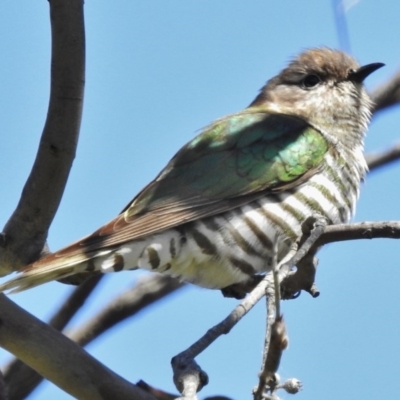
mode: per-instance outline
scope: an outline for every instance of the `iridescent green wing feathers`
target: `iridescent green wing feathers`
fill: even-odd
[[[250,108],[241,112],[221,119],[212,124],[179,151],[157,178],[141,191],[120,216],[80,243],[87,250],[114,246],[191,221],[223,212],[244,204],[269,192],[277,192],[297,186],[317,171],[328,148],[328,143],[322,135],[304,121],[293,116],[271,113],[261,109]]]
[[[246,111],[224,118],[211,125],[179,151],[158,177],[137,196],[124,213],[128,219],[144,212],[166,208],[170,210],[184,205],[194,207],[264,191],[268,189],[277,190],[282,186],[294,182],[310,170],[318,167],[327,149],[327,143],[322,135],[303,121],[295,117],[278,114]]]

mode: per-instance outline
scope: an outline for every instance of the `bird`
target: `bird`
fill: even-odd
[[[103,273],[142,269],[168,275],[204,288],[223,289],[233,285],[248,282],[252,277],[266,274],[287,255],[291,247],[301,236],[303,222],[315,215],[321,216],[330,224],[347,223],[353,215],[361,184],[368,169],[363,153],[364,137],[370,121],[373,104],[363,84],[364,79],[385,64],[375,63],[362,66],[351,56],[341,51],[325,47],[307,49],[294,57],[280,73],[268,81],[247,108],[214,121],[179,150],[158,176],[141,191],[117,217],[84,238],[21,269],[14,278],[0,285],[0,291],[17,292],[54,280],[61,280],[76,274],[94,272]]]

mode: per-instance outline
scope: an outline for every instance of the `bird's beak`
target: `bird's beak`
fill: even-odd
[[[348,80],[359,83],[361,83],[372,73],[378,69],[384,66],[386,64],[380,63],[372,63],[361,67],[356,70],[353,70],[349,72],[348,76]]]

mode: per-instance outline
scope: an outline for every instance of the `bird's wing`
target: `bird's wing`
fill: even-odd
[[[322,134],[297,117],[273,113],[257,108],[250,108],[239,113],[220,119],[204,129],[201,133],[180,150],[156,178],[135,197],[119,216],[91,235],[57,253],[61,256],[77,253],[115,247],[122,243],[136,239],[201,218],[214,215],[242,205],[267,193],[278,192],[296,187],[318,171],[324,156],[328,149],[328,143]]]

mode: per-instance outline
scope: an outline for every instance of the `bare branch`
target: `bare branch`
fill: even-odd
[[[324,245],[328,243],[351,240],[385,238],[396,239],[400,239],[400,221],[390,221],[388,222],[365,222],[348,224],[344,224],[327,226],[324,233],[316,243],[316,246]]]
[[[298,297],[295,295],[302,290],[309,292],[314,298],[320,294],[314,282],[316,270],[317,260],[314,256],[319,247],[329,243],[350,240],[382,238],[400,239],[400,221],[391,221],[389,222],[367,222],[347,224],[333,225],[327,226],[324,232],[310,249],[308,253],[301,260],[297,260],[297,270],[289,274],[286,279],[282,282],[281,289],[282,296],[286,299]]]
[[[197,392],[208,383],[208,376],[198,365],[194,360],[194,358],[212,344],[218,338],[222,335],[228,333],[254,306],[265,294],[267,287],[273,285],[272,275],[269,274],[254,288],[244,300],[240,302],[228,316],[222,321],[210,329],[198,340],[187,349],[176,356],[171,360],[172,367],[174,372],[174,379],[175,385],[180,392],[184,394],[184,399],[195,399],[195,396],[190,397],[193,381],[195,382]]]
[[[377,112],[394,105],[398,104],[400,101],[400,69],[393,77],[376,88],[372,91],[371,96],[375,104],[374,112]]]
[[[351,52],[350,40],[348,30],[348,25],[346,17],[346,5],[344,1],[338,0],[332,0],[332,5],[337,34],[340,46],[340,49],[348,53],[352,53]]]
[[[279,367],[283,351],[287,348],[289,341],[285,324],[282,316],[277,316],[270,329],[270,336],[267,359],[259,376],[259,384],[254,394],[254,400],[261,400],[264,398],[265,388],[269,388],[272,394],[276,389],[279,382],[276,374]]]
[[[152,275],[143,279],[136,285],[110,302],[107,306],[91,319],[78,329],[66,334],[73,340],[83,346],[86,345],[106,331],[120,322],[136,314],[148,306],[171,293],[183,287],[184,284],[174,279],[167,276],[157,275]]]
[[[174,358],[180,357],[185,358],[194,358],[202,352],[219,337],[224,334],[228,334],[233,327],[250,311],[265,294],[267,287],[273,285],[272,275],[268,275],[254,288],[244,300],[240,302],[228,316],[222,321],[207,331],[206,334],[184,351]]]
[[[77,312],[84,304],[87,299],[92,293],[104,275],[99,274],[91,277],[73,290],[72,292],[50,320],[49,325],[55,329],[59,330],[63,330]]]
[[[70,334],[72,337],[82,345],[86,345],[104,332],[123,320],[134,315],[146,307],[163,298],[185,285],[174,279],[159,275],[153,275],[144,279],[125,293],[119,296],[97,315],[96,315],[83,326]],[[14,359],[4,368],[5,374],[5,379],[7,384],[10,400],[22,400],[40,384],[43,379],[41,375],[18,359]],[[49,324],[54,328],[59,330],[63,329],[75,313],[81,306],[96,286],[99,281],[104,275],[98,275],[89,279],[74,290],[61,307],[51,319]]]
[[[10,400],[23,400],[42,382],[44,378],[38,373],[33,369],[20,360],[16,358],[3,368],[4,372],[4,379],[6,386],[8,395]]]
[[[43,377],[30,367],[16,358],[3,368],[4,374],[4,378],[7,388],[8,395],[10,400],[21,400],[27,397],[42,381]],[[50,320],[49,325],[55,329],[60,330],[64,329],[68,323],[85,302],[99,282],[103,275],[97,275],[87,280],[74,290]]]
[[[35,162],[16,209],[4,228],[0,253],[0,269],[3,275],[12,271],[37,259],[42,251],[47,237],[49,227],[57,210],[62,197],[75,154],[81,121],[84,86],[85,54],[85,43],[83,11],[83,0],[49,0],[52,36],[51,89],[48,113]]]
[[[48,116],[35,163],[23,191],[19,204],[8,222],[0,239],[0,268],[6,273],[37,258],[42,250],[47,236],[48,229],[58,208],[75,154],[81,119],[84,82],[84,49],[83,0],[50,0],[53,45],[52,52],[52,73],[51,92]],[[68,359],[65,352],[55,353],[50,340],[51,353],[46,338],[53,340],[61,350],[65,350],[62,336],[55,336],[37,323],[30,320],[28,315],[11,316],[11,310],[15,313],[14,306],[8,303],[1,297],[0,302],[4,307],[0,309],[0,343],[20,355],[25,360],[47,376],[57,379],[74,391],[68,392],[78,397],[94,399],[99,398],[149,398],[133,392],[135,388],[92,359],[88,361],[75,347],[71,347]],[[72,334],[79,342],[86,344],[106,330],[162,297],[182,286],[176,283],[164,282],[165,286],[160,286],[152,293],[146,285],[129,291],[114,301],[94,319],[78,331]],[[397,103],[400,99],[400,73],[388,88],[384,84],[373,93],[377,103],[376,111]],[[376,225],[366,228],[362,231],[344,227],[345,231],[327,231],[321,239],[322,245],[324,237],[333,238],[349,234],[349,229],[355,237],[350,239],[378,237],[389,229],[396,239],[398,227],[380,227]],[[79,298],[78,289],[76,295],[77,303],[67,304],[50,323],[59,329],[63,329],[79,307],[85,296]],[[75,368],[73,380],[69,370],[61,377],[55,375],[66,362]],[[393,155],[382,158],[380,162],[369,161],[373,169],[398,157]],[[88,383],[95,370],[100,387]],[[76,379],[76,364],[80,370],[79,375],[80,381]],[[39,348],[43,356],[37,361],[37,355]],[[36,342],[36,336],[42,343],[41,348]],[[114,390],[120,390],[123,385],[123,390],[115,394]],[[42,351],[44,342],[47,351]],[[348,238],[328,241],[348,240]],[[31,335],[37,329],[37,334]]]
[[[317,216],[315,217],[310,217],[305,221],[303,222],[302,227],[303,234],[300,243],[299,248],[295,255],[289,259],[289,261],[281,266],[279,270],[286,269],[291,270],[295,266],[307,255],[310,250],[320,238],[324,236],[324,233],[328,228],[326,224],[326,221],[323,217]]]
[[[6,386],[3,374],[0,370],[0,400],[9,400],[7,387]]]
[[[267,274],[261,281],[237,307],[221,322],[210,329],[198,340],[188,348],[174,357],[171,362],[174,373],[174,382],[177,388],[183,395],[182,399],[188,400],[192,400],[196,399],[196,392],[208,383],[208,376],[195,361],[195,357],[211,345],[217,339],[222,335],[228,333],[254,306],[264,295],[273,296],[275,284],[273,274]],[[325,220],[317,216],[310,218],[304,222],[302,227],[304,235],[300,242],[300,247],[295,246],[280,264],[279,269],[279,282],[283,281],[295,265],[303,259],[325,230],[326,224]]]
[[[134,399],[155,400],[152,396],[144,392],[110,370],[87,353],[77,345],[63,335],[28,313],[9,300],[6,296],[0,294],[0,346],[12,353],[62,389],[76,398],[87,400],[102,400],[109,399],[124,400],[130,398]]]
[[[370,171],[371,172],[379,167],[381,167],[389,164],[400,159],[400,142],[387,150],[380,152],[367,154],[365,157]]]
[[[153,275],[140,283],[137,293],[133,293],[134,289],[122,295],[96,317],[79,330],[71,335],[82,344],[86,344],[112,326],[157,300],[158,296],[162,297],[181,286],[175,282],[168,282],[169,279],[163,276]],[[327,227],[318,245],[334,241],[365,238],[384,237],[400,238],[400,222],[391,222],[389,223],[382,222],[378,223],[366,223],[331,226]],[[248,302],[255,304],[255,302],[250,295],[243,304],[238,306],[237,310],[232,313],[227,319],[227,325],[222,324],[216,331],[215,327],[206,334],[215,337],[207,342],[211,343],[222,334],[227,333],[241,318],[252,307]],[[209,345],[199,344],[203,349],[195,349],[194,354],[202,351]],[[117,318],[113,317],[114,311],[119,309]],[[259,293],[261,299],[265,289],[262,289]]]
[[[278,385],[277,372],[283,352],[288,347],[288,337],[285,323],[280,312],[280,300],[281,284],[291,275],[293,266],[298,265],[305,258],[326,229],[326,221],[323,217],[316,215],[305,220],[302,224],[302,236],[285,257],[279,264],[275,263],[273,270],[273,285],[266,287],[267,305],[267,325],[262,366],[259,376],[259,380],[258,385],[253,392],[253,396],[255,400],[263,400],[266,389],[270,390],[272,396]]]
[[[265,392],[266,385],[271,382],[267,382],[268,376],[268,372],[266,369],[267,362],[271,341],[271,331],[274,324],[277,316],[276,309],[276,300],[275,293],[277,293],[276,281],[279,280],[279,276],[274,278],[274,285],[266,288],[266,301],[267,305],[266,328],[264,342],[262,365],[261,370],[259,374],[259,379],[258,386],[253,389],[253,398],[259,400],[257,399],[262,399]],[[276,265],[274,269],[278,269]]]
[[[374,113],[378,112],[391,106],[395,105],[400,102],[400,69],[393,77],[376,88],[370,94],[375,104]],[[387,150],[380,152],[368,154],[365,156],[370,172],[374,171],[377,168],[383,166],[400,159],[400,144],[397,144]]]

